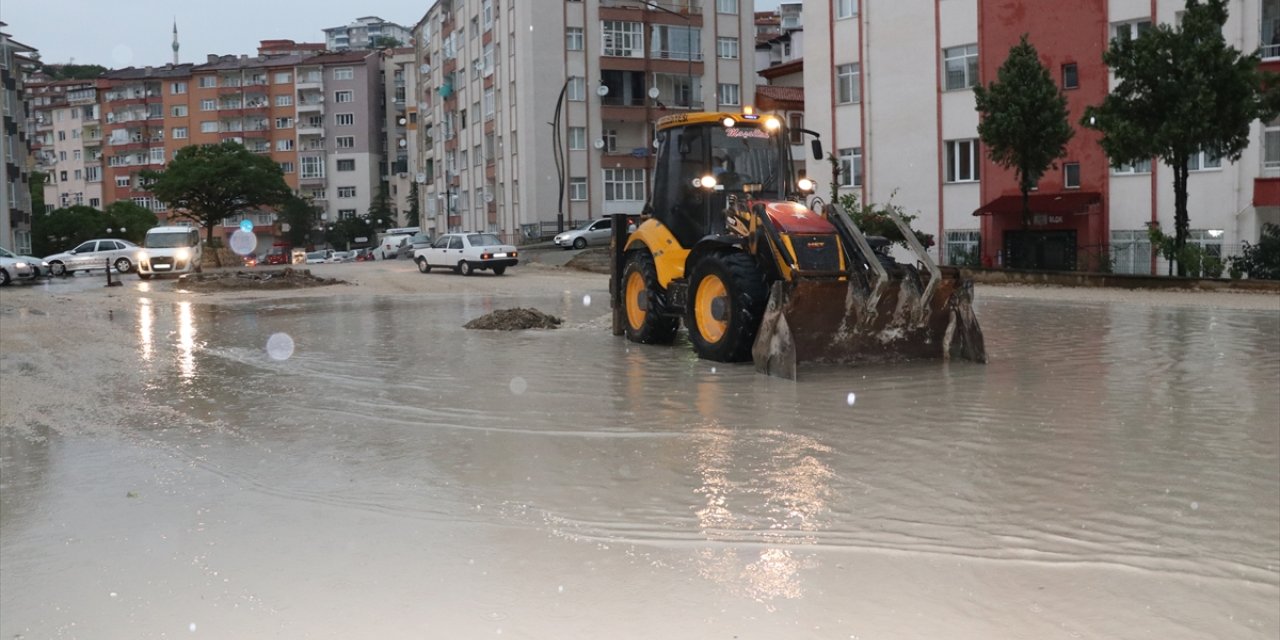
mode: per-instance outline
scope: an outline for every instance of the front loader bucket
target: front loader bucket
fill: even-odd
[[[977,362],[986,362],[983,336],[972,307],[972,282],[961,280],[956,269],[938,269],[936,277],[924,276],[930,281],[921,289],[916,279],[906,278],[888,281],[873,292],[866,291],[854,280],[805,280],[775,282],[752,350],[756,371],[795,380],[798,366],[807,363],[859,364],[911,360],[960,358]]]

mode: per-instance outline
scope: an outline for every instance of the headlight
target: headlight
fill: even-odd
[[[185,248],[180,248],[175,251],[175,258],[180,261],[186,261],[190,256],[190,251]]]
[[[144,251],[140,251],[136,254],[139,261],[149,261],[149,254]]]
[[[797,185],[800,190],[806,192],[812,191],[815,185],[814,185],[813,181],[807,178],[802,178],[798,181]]]
[[[22,269],[26,268],[29,266],[27,262],[22,261],[18,261],[14,263],[15,268]]]

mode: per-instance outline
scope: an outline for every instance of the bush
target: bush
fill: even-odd
[[[1231,277],[1237,278],[1243,275],[1253,279],[1280,280],[1280,226],[1270,223],[1265,223],[1258,244],[1252,244],[1247,241],[1243,243],[1243,255],[1230,257],[1228,260]]]
[[[906,213],[900,205],[892,203],[892,196],[889,202],[883,205],[861,203],[855,194],[845,194],[840,196],[838,203],[865,235],[883,237],[894,243],[907,247],[906,241],[900,230],[887,213],[891,211],[899,216],[913,232],[923,247],[928,248],[934,245],[934,236],[913,229],[913,223],[918,216]]]

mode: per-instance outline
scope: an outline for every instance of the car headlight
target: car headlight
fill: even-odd
[[[175,251],[175,256],[176,260],[182,261],[186,261],[190,256],[190,251],[185,248],[180,248]]]
[[[14,263],[15,268],[21,269],[25,269],[29,266],[27,262],[22,261],[18,261]]]
[[[140,262],[144,262],[149,261],[149,254],[144,251],[140,251],[137,253],[137,257]]]

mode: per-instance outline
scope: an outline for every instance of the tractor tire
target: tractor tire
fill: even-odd
[[[647,251],[631,251],[627,256],[621,281],[625,321],[625,333],[629,341],[645,344],[669,344],[674,341],[679,325],[678,318],[662,315],[665,305],[665,293],[660,286],[653,258]]]
[[[689,305],[686,311],[686,322],[691,342],[700,358],[721,362],[736,362],[748,360],[768,301],[769,290],[763,273],[752,256],[742,252],[720,252],[711,254],[702,259],[693,267],[689,291]]]

